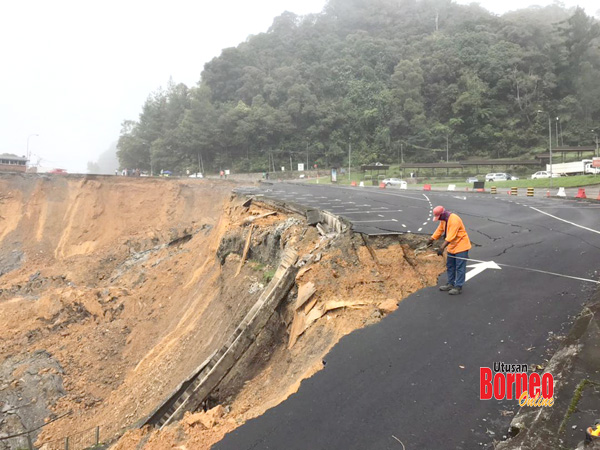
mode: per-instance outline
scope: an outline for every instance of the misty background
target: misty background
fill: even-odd
[[[143,104],[151,93],[172,81],[193,87],[198,83],[205,63],[220,54],[222,49],[236,46],[252,35],[267,31],[275,18],[287,10],[302,15],[321,12],[325,4],[325,0],[271,0],[258,2],[230,1],[213,2],[165,1],[128,1],[80,2],[69,0],[50,2],[33,0],[11,3],[4,6],[0,29],[2,41],[3,69],[0,73],[3,100],[0,104],[0,153],[26,154],[29,148],[32,162],[44,167],[64,168],[71,172],[84,173],[89,169],[106,173],[114,173],[116,145],[123,121],[138,119]],[[527,6],[527,1],[488,1],[477,2],[485,8],[497,14]],[[541,6],[555,3],[565,7],[582,6],[589,15],[599,16],[600,8],[595,0],[561,2],[531,2]]]

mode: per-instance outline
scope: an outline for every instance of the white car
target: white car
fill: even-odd
[[[539,179],[550,178],[550,172],[548,171],[539,171],[537,172],[531,176],[531,179]],[[559,173],[552,173],[552,178],[557,178],[561,176]]]
[[[195,173],[188,176],[191,178],[203,178],[203,174],[201,173]]]
[[[485,177],[486,182],[499,181],[506,181],[509,179],[506,173],[487,173]]]
[[[479,181],[477,177],[470,177],[466,179],[466,183],[472,183],[477,182]]]
[[[387,178],[381,181],[387,186],[398,186],[402,189],[407,189],[407,182],[403,180],[397,179],[399,178]]]
[[[507,174],[507,179],[510,180],[519,180],[519,177],[517,177],[511,174],[507,173],[506,176]]]

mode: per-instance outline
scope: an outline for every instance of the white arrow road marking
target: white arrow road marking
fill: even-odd
[[[496,269],[500,270],[502,268],[492,261],[486,261],[488,262],[483,262],[475,264],[470,265],[466,266],[474,268],[466,274],[465,280],[467,281],[482,272],[487,269]]]
[[[492,261],[482,261],[469,258],[454,257],[457,259],[477,262],[478,264],[471,265],[466,267],[474,267],[475,269],[466,274],[466,279],[472,278],[474,276],[487,268],[499,269],[502,267],[515,269],[523,271],[528,271],[577,280],[582,281],[600,284],[600,281],[556,273],[532,268],[522,267],[506,264],[497,264]]]

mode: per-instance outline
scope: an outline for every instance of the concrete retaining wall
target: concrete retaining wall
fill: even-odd
[[[182,418],[185,412],[197,410],[210,393],[215,389],[260,333],[277,307],[288,293],[294,282],[297,269],[294,265],[297,259],[297,252],[292,249],[287,249],[284,253],[280,264],[273,278],[263,293],[224,345],[197,369],[187,380],[180,384],[173,394],[164,402],[144,421],[142,425],[153,425],[161,428]]]

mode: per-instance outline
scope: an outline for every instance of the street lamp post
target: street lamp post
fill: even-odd
[[[30,134],[27,139],[27,151],[26,155],[27,159],[28,162],[30,158],[29,143],[30,138],[34,136],[39,136],[39,134]]]
[[[550,114],[548,114],[548,123],[549,139],[548,143],[549,147],[549,160],[550,168],[549,173],[550,171],[550,187],[552,190],[553,184],[553,177],[552,160],[552,136],[551,132],[552,130],[552,126]],[[538,109],[537,113],[542,113],[545,111],[539,110]]]
[[[598,134],[598,130],[594,129],[590,130],[594,133],[595,137],[596,150],[595,154],[597,158],[599,155],[599,149]]]
[[[306,171],[310,170],[309,169],[309,144],[307,140],[306,149]]]
[[[350,182],[351,178],[351,138],[349,138],[348,155],[349,160],[348,163],[348,179]]]
[[[548,119],[549,129],[549,153],[550,173],[550,187],[552,190],[553,184],[553,176],[552,155],[552,146],[551,125],[551,120],[550,115]]]

